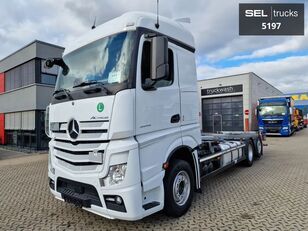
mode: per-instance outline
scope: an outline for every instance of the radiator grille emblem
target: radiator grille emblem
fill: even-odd
[[[80,129],[79,131],[79,126],[77,121],[73,119],[69,122],[68,127],[68,131],[69,135],[72,139],[76,139],[78,137],[79,133]]]

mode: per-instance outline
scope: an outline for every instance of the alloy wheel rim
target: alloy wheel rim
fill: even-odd
[[[173,185],[173,197],[176,204],[180,206],[184,205],[187,201],[189,197],[191,188],[191,184],[189,176],[187,172],[185,171],[180,171],[176,176]]]

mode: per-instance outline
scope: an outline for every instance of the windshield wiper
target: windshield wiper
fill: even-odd
[[[105,84],[101,82],[99,82],[95,80],[92,81],[85,81],[81,83],[74,86],[73,87],[73,88],[87,86],[97,84],[95,85],[99,85],[95,88],[97,89],[85,89],[84,92],[88,94],[95,93],[96,93],[102,89],[104,89],[106,94],[107,94],[107,95],[111,93],[111,91],[105,86],[104,86]]]
[[[73,86],[73,88],[86,86],[96,84],[99,82],[95,80],[92,81],[85,81]]]
[[[70,90],[62,88],[59,89],[55,91],[54,91],[53,95],[55,95],[61,92],[64,92],[67,97],[71,100],[73,100],[73,99],[70,93]]]

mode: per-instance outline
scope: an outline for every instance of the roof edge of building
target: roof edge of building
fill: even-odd
[[[254,72],[245,72],[243,73],[235,74],[224,76],[211,77],[211,78],[197,80],[200,81],[204,81],[216,79],[225,78],[236,76],[242,75],[246,75]]]
[[[14,55],[24,49],[32,45],[33,44],[38,43],[50,46],[61,49],[65,49],[64,47],[50,43],[35,39],[36,40],[34,40],[31,42],[27,44],[10,54],[0,60],[0,63],[6,59]]]
[[[247,75],[248,73],[250,77],[251,73],[252,74],[256,76],[260,79],[268,84],[277,90],[282,94],[285,94],[280,90],[264,79],[260,77],[260,76],[253,72],[245,72],[243,73],[236,74],[224,76],[215,77],[206,79],[198,80],[199,81],[215,80],[218,79],[227,78],[235,76]]]

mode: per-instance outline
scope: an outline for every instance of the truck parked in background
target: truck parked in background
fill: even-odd
[[[61,66],[52,100],[46,111],[46,132],[50,138],[48,173],[50,190],[56,198],[76,205],[86,210],[105,217],[132,220],[140,219],[163,209],[167,215],[178,217],[185,213],[191,205],[194,191],[201,192],[201,178],[215,174],[240,162],[251,167],[255,158],[260,158],[263,152],[261,138],[257,132],[246,133],[202,134],[199,123],[199,106],[193,36],[177,21],[162,17],[158,23],[154,14],[136,12],[128,13],[97,27],[67,46],[62,59],[48,59],[45,64],[49,69],[54,65]]]
[[[304,120],[303,111],[301,109],[297,108],[295,108],[295,127],[297,131],[298,131],[304,128]]]
[[[305,105],[297,105],[295,102],[295,107],[301,111],[300,114],[302,115],[304,126],[304,128],[307,128],[308,122],[308,115],[307,106]]]
[[[294,132],[296,130],[295,111],[293,98],[290,96],[279,96],[275,97],[270,97],[262,98],[258,100],[257,114],[259,130],[261,132],[264,134],[272,134],[270,133],[279,134],[282,136],[291,136]]]

